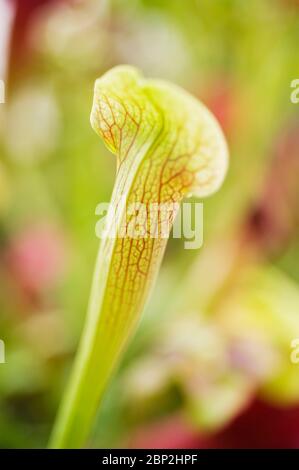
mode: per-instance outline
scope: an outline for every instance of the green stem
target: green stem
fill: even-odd
[[[123,280],[122,289],[118,295],[115,290],[115,282],[116,276],[113,267],[117,265],[117,246],[122,245],[124,253],[131,249],[134,243],[130,238],[120,238],[112,239],[108,237],[101,241],[95,269],[89,305],[87,320],[72,374],[53,432],[50,443],[51,448],[74,448],[82,446],[87,439],[95,414],[108,383],[123,351],[137,325],[149,292],[158,273],[167,240],[163,239],[154,239],[148,242],[152,245],[151,251],[152,255],[146,261],[152,274],[142,280],[139,275],[140,289],[129,299],[125,288],[129,278],[136,275],[136,266],[130,265],[131,257],[123,261],[122,268],[127,270],[127,276]],[[111,211],[116,203],[119,186],[117,182],[112,200]],[[122,175],[120,171],[117,181],[123,181]],[[119,212],[119,220],[123,219],[124,213]],[[114,311],[113,304],[117,306]],[[108,295],[113,291],[113,296]]]

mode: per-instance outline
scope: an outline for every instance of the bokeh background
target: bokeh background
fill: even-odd
[[[88,124],[95,79],[115,64],[126,63],[138,66],[147,76],[168,79],[186,88],[214,111],[226,135],[230,150],[230,170],[222,190],[204,202],[204,246],[198,251],[184,251],[183,240],[170,240],[157,285],[138,331],[107,394],[87,447],[203,448],[276,447],[299,447],[299,365],[292,358],[292,341],[299,337],[299,104],[291,103],[291,81],[299,77],[299,1],[293,0],[96,0],[92,1],[0,0],[0,74],[6,81],[6,103],[0,106],[0,338],[5,342],[6,364],[0,364],[0,448],[45,448],[74,357],[83,324],[98,242],[95,233],[97,203],[110,200],[115,174],[115,158],[107,152]]]

